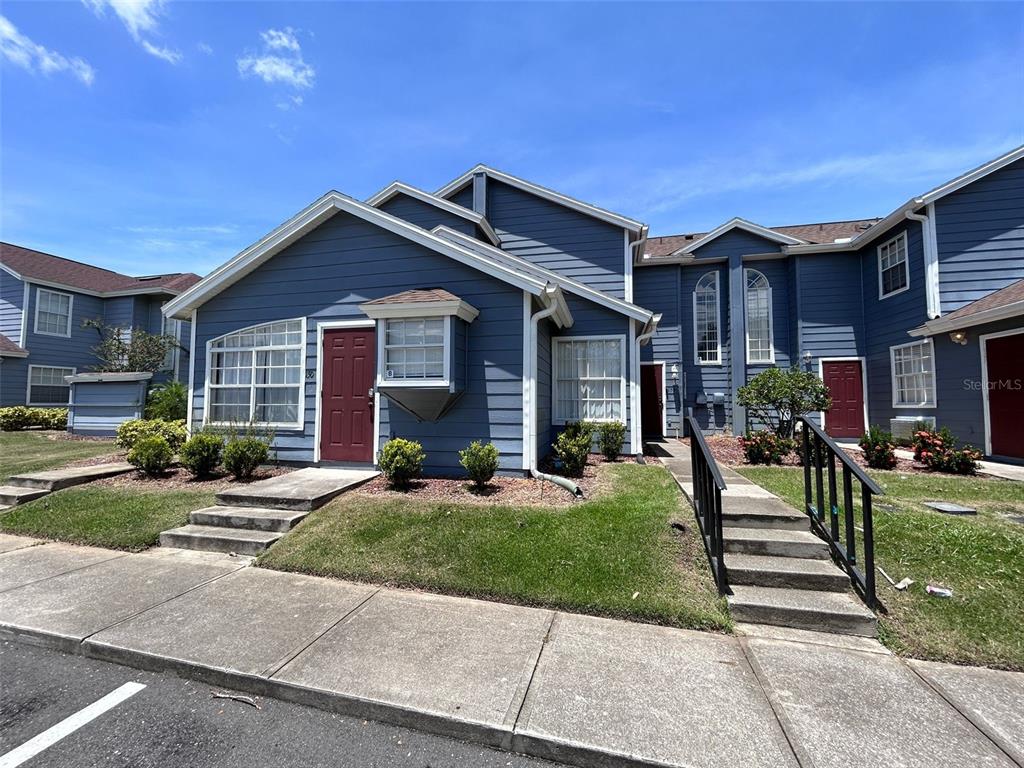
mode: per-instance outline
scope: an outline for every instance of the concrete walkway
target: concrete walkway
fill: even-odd
[[[133,471],[135,467],[125,461],[106,463],[44,471],[13,476],[8,479],[6,484],[0,485],[0,512],[12,507],[47,495],[52,492],[84,483]]]
[[[1024,464],[1012,464],[987,460],[978,461],[980,466],[979,473],[985,475],[1018,482],[1024,482]],[[895,453],[900,459],[913,460],[914,454],[911,450],[896,448]],[[838,443],[845,449],[863,451],[856,442],[851,443],[842,441]]]
[[[0,636],[147,669],[167,669],[197,680],[584,766],[810,766],[848,768],[900,765],[909,768],[1024,766],[1024,675],[948,665],[908,663],[889,654],[873,640],[771,628],[747,627],[739,638],[249,568],[247,558],[160,548],[139,555],[0,535]]]

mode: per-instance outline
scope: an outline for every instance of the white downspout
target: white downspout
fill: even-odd
[[[927,209],[930,215],[919,214],[907,210],[904,215],[907,219],[917,221],[922,224],[922,233],[925,273],[926,301],[926,308],[928,319],[934,319],[940,317],[941,313],[939,291],[939,268],[937,250],[936,234],[934,226],[934,207],[930,204]]]

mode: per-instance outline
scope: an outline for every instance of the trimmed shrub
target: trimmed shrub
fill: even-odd
[[[161,419],[134,419],[122,423],[117,430],[116,444],[124,450],[129,450],[141,439],[152,436],[160,436],[165,439],[173,452],[177,452],[183,444],[186,438],[186,430],[184,420],[169,421]]]
[[[397,488],[406,488],[410,481],[420,476],[422,472],[422,466],[426,456],[419,442],[400,438],[395,438],[388,441],[380,451],[379,466],[391,485]]]
[[[562,463],[564,473],[570,477],[578,477],[582,476],[592,444],[593,426],[586,421],[565,424],[564,429],[557,437],[553,444],[553,452]]]
[[[270,450],[267,442],[257,437],[251,436],[232,437],[223,448],[223,465],[238,480],[247,479],[251,477],[259,466],[268,461]]]
[[[607,460],[612,461],[618,458],[621,452],[621,447],[625,439],[626,431],[626,425],[618,421],[614,421],[600,424],[597,429],[598,433],[598,441],[601,452]]]
[[[0,431],[18,431],[33,427],[54,430],[64,430],[67,426],[68,408],[33,408],[22,406],[13,406],[11,407],[0,408]]]
[[[956,447],[956,440],[947,427],[936,430],[923,429],[913,433],[914,459],[922,463],[931,470],[964,475],[971,475],[977,472],[982,454],[971,446]]]
[[[4,431],[20,431],[32,425],[32,420],[29,408],[22,406],[14,406],[12,407],[0,408],[0,428]]]
[[[868,466],[875,469],[893,469],[897,464],[897,458],[895,452],[895,443],[890,432],[884,430],[877,426],[871,426],[867,432],[859,439],[859,444],[863,451]]]
[[[180,450],[180,463],[193,475],[201,478],[210,476],[220,463],[224,447],[224,438],[211,432],[197,432],[185,442]]]
[[[139,439],[128,452],[127,461],[149,476],[157,476],[165,473],[173,460],[174,453],[165,437],[158,435],[151,435]]]
[[[769,430],[756,431],[740,438],[740,443],[742,447],[746,461],[751,464],[781,464],[783,460],[794,448],[793,441],[779,436],[773,431]]]
[[[499,451],[493,443],[484,444],[478,441],[473,441],[468,447],[459,452],[461,464],[478,489],[484,488],[494,475],[499,465]]]
[[[771,367],[754,376],[748,383],[738,389],[737,404],[746,407],[751,420],[771,428],[780,438],[791,439],[794,435],[796,418],[812,412],[828,410],[831,405],[831,398],[826,386],[817,376],[795,365],[789,369]]]
[[[185,420],[187,413],[187,387],[180,381],[169,381],[154,387],[148,392],[144,413],[146,419],[160,419],[172,421]]]
[[[955,438],[947,427],[936,430],[924,426],[913,433],[912,442],[914,454],[914,460],[925,464],[923,455],[938,452],[955,445]]]

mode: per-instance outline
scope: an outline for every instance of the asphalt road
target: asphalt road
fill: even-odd
[[[271,699],[257,698],[260,709],[236,701],[212,698],[211,693],[225,690],[166,674],[155,674],[47,650],[6,642],[0,644],[0,766],[4,755],[129,682],[142,683],[143,688],[25,762],[27,768],[105,766],[200,768],[204,766],[255,768],[337,766],[423,768],[498,768],[551,768],[554,764],[383,724],[345,717]]]

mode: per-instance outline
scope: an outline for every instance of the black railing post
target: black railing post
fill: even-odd
[[[852,475],[850,468],[844,462],[843,469],[843,491],[845,520],[844,518],[845,529],[846,551],[848,562],[852,565],[856,565],[855,532],[855,523],[853,498]]]
[[[802,435],[803,453],[804,486],[805,506],[805,513],[810,515],[812,506],[811,473],[810,430],[805,427],[801,430]]]
[[[866,487],[862,487],[862,506],[864,537],[864,556],[865,598],[869,607],[874,608],[876,603],[876,593],[873,536],[873,521],[871,491]]]
[[[836,453],[831,446],[827,446],[826,455],[828,463],[827,469],[828,475],[828,494],[830,525],[831,533],[833,540],[838,540],[839,532],[837,498],[837,489],[835,465]]]
[[[726,485],[695,420],[691,417],[686,417],[691,437],[691,468],[693,479],[693,501],[695,516],[713,575],[719,590],[723,594],[728,591],[727,574],[724,563],[724,545],[721,492],[726,489]]]
[[[722,507],[721,500],[721,489],[715,486],[714,491],[714,508],[719,511],[715,516],[715,546],[714,548],[717,568],[718,572],[716,582],[723,587],[726,583],[726,573],[724,565],[724,542],[723,523],[721,511]]]
[[[822,442],[817,434],[815,434],[814,442],[815,458],[816,501],[816,516],[818,520],[824,520],[824,504],[823,469]]]

